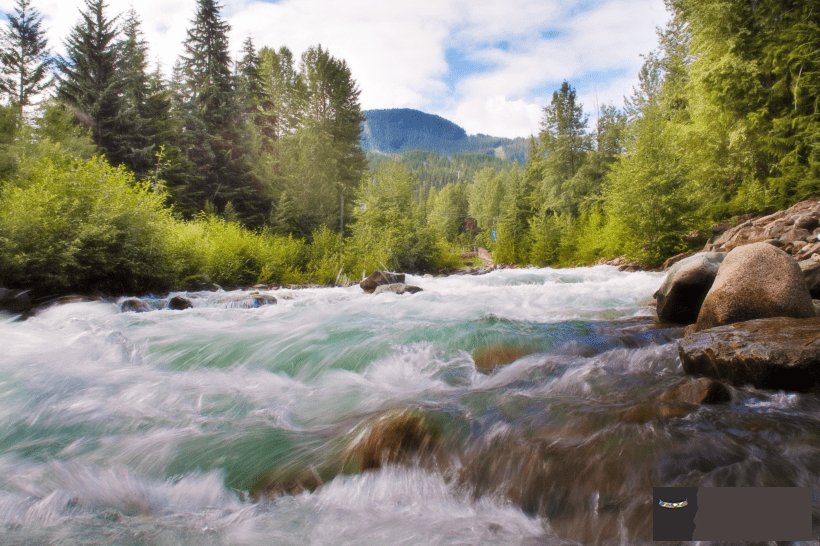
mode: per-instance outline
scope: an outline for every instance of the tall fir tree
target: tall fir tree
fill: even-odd
[[[155,124],[148,118],[147,101],[151,88],[147,71],[147,60],[148,46],[144,40],[140,21],[133,7],[127,14],[122,27],[123,40],[120,45],[122,54],[121,59],[122,96],[121,113],[121,129],[117,138],[118,154],[124,164],[130,168],[138,178],[146,178],[154,162],[154,151],[157,145]]]
[[[10,102],[18,107],[22,116],[24,109],[32,103],[32,99],[52,86],[54,81],[49,71],[52,62],[44,31],[41,26],[43,16],[35,9],[30,7],[30,0],[17,0],[14,13],[7,13],[8,26],[0,36],[2,43],[2,74],[0,74],[0,92],[7,94]]]
[[[572,217],[577,215],[579,201],[584,197],[575,177],[585,162],[592,147],[591,137],[586,130],[587,121],[581,104],[577,103],[575,89],[565,80],[559,90],[555,91],[550,105],[545,107],[538,147],[533,150],[533,160],[528,168],[530,181],[539,191],[540,206],[554,214],[563,214]]]
[[[117,37],[116,18],[108,19],[105,12],[107,5],[101,0],[85,0],[86,11],[81,12],[81,20],[72,30],[64,43],[68,57],[58,57],[57,64],[61,74],[57,96],[69,105],[80,120],[90,126],[94,143],[104,150],[116,165],[123,162],[117,141],[121,128],[121,96],[124,82],[119,71],[121,51]]]
[[[184,124],[188,157],[195,167],[195,172],[187,191],[187,197],[204,207],[209,203],[222,212],[229,203],[248,224],[260,224],[267,215],[266,205],[256,184],[251,177],[247,154],[242,145],[238,110],[236,102],[227,35],[230,27],[220,16],[221,6],[214,0],[198,0],[196,15],[188,32],[181,64],[183,107],[185,111]]]

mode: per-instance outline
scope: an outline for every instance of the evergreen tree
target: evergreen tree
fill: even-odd
[[[214,0],[198,0],[196,15],[184,44],[185,52],[180,66],[183,79],[181,87],[184,113],[184,127],[189,160],[195,165],[195,171],[187,191],[187,197],[203,208],[210,202],[222,212],[230,201],[242,220],[253,225],[259,225],[267,215],[267,206],[249,173],[250,167],[247,152],[242,145],[242,135],[237,106],[234,97],[234,84],[231,70],[227,34],[230,27],[220,16],[221,6]]]
[[[586,130],[586,118],[583,113],[582,105],[576,103],[576,91],[565,80],[559,90],[554,92],[551,104],[545,107],[538,147],[533,152],[533,160],[528,168],[528,174],[532,182],[539,192],[540,206],[557,214],[568,214],[571,218],[577,215],[579,202],[584,196],[585,188],[574,179],[584,163],[591,148],[591,139]]]
[[[154,152],[157,147],[156,136],[156,123],[148,118],[147,101],[152,89],[147,72],[147,56],[148,46],[143,39],[138,16],[133,8],[127,14],[122,30],[124,38],[120,45],[122,56],[121,61],[122,95],[120,132],[118,136],[118,155],[126,166],[132,170],[138,179],[145,178],[154,164]]]
[[[41,28],[42,17],[36,9],[30,8],[30,0],[17,0],[14,13],[7,13],[8,27],[1,34],[2,46],[2,75],[0,75],[0,92],[8,94],[10,102],[18,106],[22,115],[24,107],[30,105],[33,98],[53,85],[53,79],[49,74],[51,60],[44,29]]]
[[[243,117],[247,120],[255,114],[262,95],[262,85],[259,67],[259,57],[255,50],[252,39],[248,37],[243,44],[243,48],[241,52],[243,56],[237,67],[235,78],[235,100]]]
[[[367,164],[365,155],[360,146],[361,125],[365,120],[358,100],[360,92],[345,61],[335,58],[320,46],[310,48],[302,54],[300,69],[304,83],[304,116],[302,124],[306,130],[322,132],[328,136],[331,144],[325,167],[333,166],[336,172],[324,182],[324,191],[339,196],[346,191],[355,189],[365,173]],[[337,207],[333,217],[337,217],[340,212]],[[347,216],[352,210],[352,205],[348,206]],[[332,223],[329,217],[325,222]]]
[[[115,163],[122,163],[122,158],[117,155],[118,148],[117,141],[121,126],[121,95],[124,83],[119,72],[120,49],[117,40],[116,18],[108,19],[105,14],[106,4],[101,0],[85,0],[86,11],[81,12],[81,21],[73,28],[65,42],[67,57],[58,57],[57,64],[62,74],[57,96],[74,109],[78,118],[91,127],[93,141],[104,150]]]

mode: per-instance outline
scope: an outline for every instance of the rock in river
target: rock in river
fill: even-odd
[[[805,392],[820,390],[820,317],[801,319],[779,317],[753,320],[707,329],[686,337],[678,343],[679,354],[684,371],[689,374],[707,376],[738,386],[752,385],[756,388]]]
[[[811,298],[800,268],[795,260],[785,252],[764,242],[760,242],[738,247],[727,254],[701,307],[694,330],[700,331],[717,326],[761,318],[778,317],[808,318],[815,316]]]
[[[122,301],[121,306],[121,310],[123,313],[128,312],[134,312],[136,313],[147,312],[151,310],[151,307],[144,301],[138,298],[129,298]]]
[[[174,310],[183,310],[188,309],[193,307],[192,302],[186,298],[178,295],[170,299],[168,303],[169,309]]]
[[[681,260],[672,266],[663,284],[653,296],[657,301],[657,313],[660,320],[682,324],[690,324],[696,322],[701,306],[714,281],[720,266],[727,254],[719,252],[709,252],[698,254]]]
[[[361,288],[367,293],[373,293],[377,286],[398,283],[404,283],[405,279],[405,275],[402,273],[393,273],[380,271],[376,271],[360,283]]]
[[[410,285],[406,285],[402,283],[393,283],[377,286],[373,293],[378,294],[385,292],[390,292],[398,294],[410,293],[413,294],[423,290],[419,287]]]

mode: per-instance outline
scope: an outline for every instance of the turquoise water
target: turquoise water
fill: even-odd
[[[0,544],[374,544],[619,544],[651,541],[651,505],[653,485],[812,485],[820,492],[820,404],[815,396],[734,389],[732,405],[701,408],[688,416],[635,422],[623,419],[624,412],[683,380],[674,341],[682,331],[655,325],[651,297],[664,278],[658,273],[625,273],[605,266],[570,270],[503,270],[480,276],[407,279],[425,290],[415,295],[366,295],[358,287],[267,291],[279,304],[247,309],[236,304],[242,292],[190,293],[193,310],[121,313],[116,302],[71,303],[48,309],[25,321],[0,316]],[[356,466],[355,447],[384,416],[411,412],[435,432],[436,451],[363,472]],[[503,355],[496,370],[476,369],[477,354]],[[316,484],[284,493],[275,486],[315,476]]]

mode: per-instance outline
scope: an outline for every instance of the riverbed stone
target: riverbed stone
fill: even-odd
[[[143,312],[147,312],[151,310],[151,307],[144,301],[138,298],[129,298],[122,301],[121,306],[121,310],[123,313],[130,312],[140,313]]]
[[[739,387],[751,385],[757,388],[803,392],[816,391],[820,388],[820,317],[804,318],[773,317],[734,323],[703,330],[680,340],[678,346],[682,367],[687,374],[710,377]]]
[[[797,262],[785,252],[769,244],[758,242],[736,248],[727,255],[720,267],[713,284],[703,302],[696,323],[696,330],[700,331],[718,326],[760,318],[777,317],[810,318],[815,316],[809,292]]]
[[[500,342],[475,348],[471,354],[476,370],[485,374],[490,374],[497,368],[502,367],[515,361],[538,351],[537,347],[520,343],[510,342]]]
[[[398,294],[410,293],[413,294],[423,290],[419,287],[405,284],[401,283],[392,283],[389,284],[377,286],[373,293],[374,295],[387,292],[390,292]]]
[[[723,404],[731,401],[731,392],[724,384],[711,378],[704,377],[688,381],[667,390],[658,398],[662,401],[674,401],[687,403],[695,405],[710,404]]]
[[[174,310],[183,310],[188,309],[193,307],[192,302],[186,298],[179,296],[175,296],[169,300],[168,305],[169,309]]]
[[[404,283],[405,279],[405,274],[401,273],[394,273],[382,271],[375,271],[359,284],[365,293],[373,293],[378,286],[399,283]]]
[[[786,244],[793,243],[797,241],[806,241],[810,236],[809,230],[801,229],[796,229],[796,228],[788,231],[779,237],[779,240]]]
[[[801,270],[808,289],[812,298],[815,299],[820,299],[820,262],[814,260],[808,259],[802,261],[798,264]]]
[[[372,425],[364,436],[353,448],[353,454],[357,456],[360,471],[380,469],[383,464],[394,464],[407,461],[411,456],[432,450],[438,442],[438,433],[429,422],[414,412],[405,412],[396,414],[389,414],[380,418]]]
[[[702,304],[714,281],[721,264],[726,257],[726,253],[714,252],[704,252],[681,260],[671,267],[664,282],[654,295],[658,317],[663,321],[685,324],[690,324],[696,321]]]

